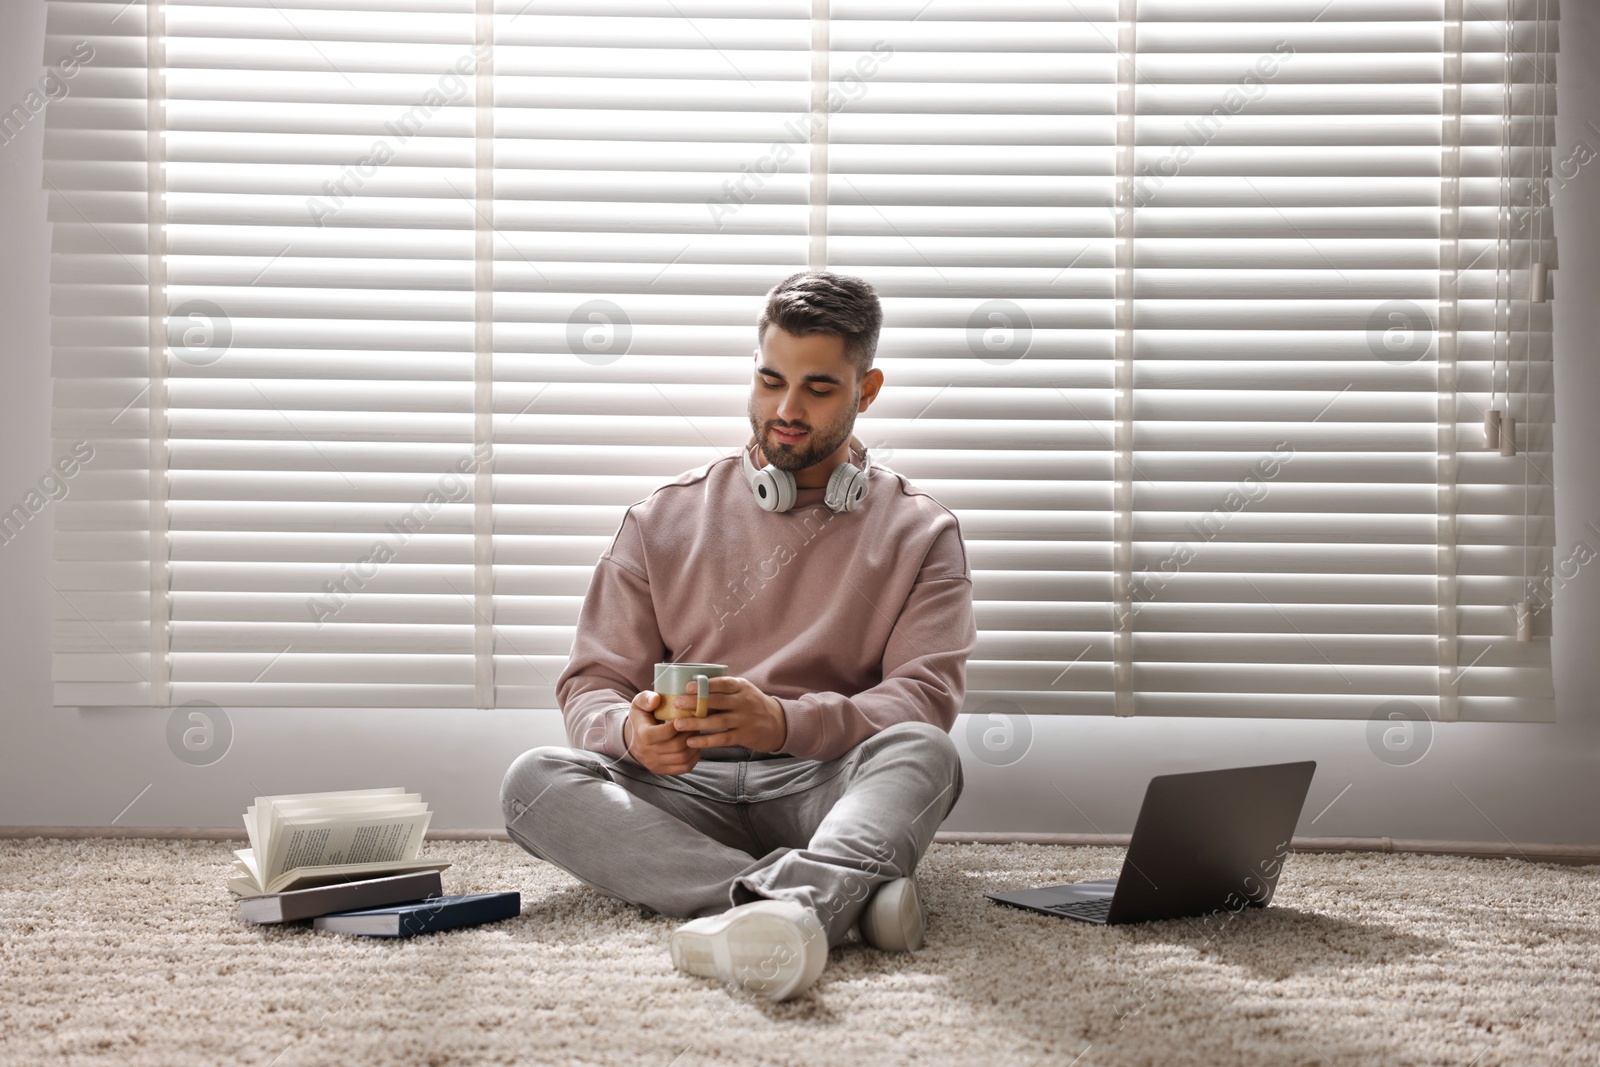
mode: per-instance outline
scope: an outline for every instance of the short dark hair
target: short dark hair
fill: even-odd
[[[858,384],[871,369],[882,323],[882,310],[875,289],[863,279],[824,271],[806,271],[792,275],[775,285],[769,292],[758,322],[758,343],[770,323],[797,337],[821,334],[840,336],[844,342],[844,355],[854,368]]]

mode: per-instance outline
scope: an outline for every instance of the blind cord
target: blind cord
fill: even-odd
[[[1493,311],[1494,319],[1490,375],[1490,404],[1485,423],[1487,449],[1504,451],[1504,436],[1515,429],[1504,425],[1503,414],[1509,414],[1510,359],[1510,251],[1512,198],[1510,194],[1511,174],[1511,155],[1514,139],[1512,132],[1512,79],[1514,23],[1512,10],[1508,7],[1503,33],[1501,124],[1500,150],[1498,159],[1495,300]],[[1506,407],[1501,409],[1499,386],[1502,352],[1506,369]]]
[[[1120,0],[1118,35],[1118,94],[1115,283],[1115,340],[1113,458],[1113,651],[1114,711],[1117,716],[1135,715],[1137,703],[1133,683],[1132,616],[1133,576],[1132,487],[1133,469],[1134,243],[1136,231],[1136,158],[1138,18],[1136,0]]]
[[[1548,0],[1538,0],[1535,15],[1535,35],[1533,59],[1535,70],[1534,126],[1531,140],[1529,208],[1533,216],[1531,222],[1526,331],[1524,353],[1524,425],[1532,426],[1532,402],[1531,375],[1534,332],[1534,304],[1544,301],[1542,250],[1545,218],[1543,139],[1546,108],[1547,70],[1543,59],[1547,45]],[[1523,562],[1524,599],[1517,609],[1516,637],[1519,642],[1531,642],[1533,625],[1533,595],[1531,569],[1531,462],[1525,454],[1523,460],[1524,501],[1522,558]]]
[[[830,0],[812,0],[810,76],[810,132],[808,190],[808,270],[825,270],[828,262],[828,232],[829,164],[828,160],[830,101]]]
[[[494,368],[495,308],[494,57],[495,23],[493,0],[475,0],[475,42],[478,58],[474,78],[474,312],[474,404],[473,455],[481,458],[473,478],[473,535],[474,699],[478,709],[496,708],[494,561]]]
[[[146,676],[151,704],[158,707],[172,705],[170,662],[171,594],[169,475],[169,311],[165,150],[165,0],[149,0],[146,10],[147,86],[146,134],[147,170],[147,218],[149,379],[148,383],[149,571],[149,668]]]

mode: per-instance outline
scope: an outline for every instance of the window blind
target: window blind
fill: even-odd
[[[48,49],[86,36],[98,50],[70,97],[53,106],[49,170],[57,246],[58,321],[64,330],[98,333],[57,348],[58,402],[70,435],[104,435],[107,441],[60,512],[58,699],[71,703],[274,705],[470,706],[478,702],[475,666],[476,298],[476,15],[470,3],[294,5],[261,3],[52,4]]]
[[[46,61],[87,42],[93,53],[47,113],[58,449],[94,448],[57,509],[55,671],[58,704],[550,707],[591,570],[631,502],[744,441],[755,315],[770,284],[809,265],[866,276],[884,298],[883,393],[856,429],[878,458],[957,513],[969,551],[979,632],[965,711],[1363,717],[1398,699],[1445,719],[1548,719],[1551,550],[1549,276],[1555,262],[1545,184],[1553,132],[1554,9],[1543,2],[1046,2],[331,0],[135,4],[51,0]],[[1485,437],[1489,410],[1501,412],[1504,446]]]
[[[1444,719],[1551,717],[1548,642],[1517,641],[1517,607],[1550,555],[1549,305],[1529,303],[1529,262],[1553,263],[1547,219],[1517,233],[1495,186],[1510,179],[1513,202],[1541,181],[1551,134],[1548,80],[1554,43],[1537,7],[1442,3],[1201,3],[1146,0],[1138,4],[1132,204],[1132,548],[1125,614],[1136,708],[1154,714],[1304,714],[1365,718],[1391,700],[1406,700]],[[1483,427],[1498,324],[1501,369],[1512,366],[1509,404],[1520,420],[1514,457],[1487,449]]]

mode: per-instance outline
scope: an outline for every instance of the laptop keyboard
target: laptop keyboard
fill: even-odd
[[[1111,905],[1111,898],[1079,901],[1050,906],[1046,910],[1070,917],[1103,923],[1108,916]]]

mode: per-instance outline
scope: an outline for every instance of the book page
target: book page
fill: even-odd
[[[284,817],[329,816],[348,814],[360,818],[419,813],[428,810],[419,793],[405,793],[400,786],[379,790],[362,790],[309,794],[292,794],[258,798],[247,809],[244,819],[248,837],[254,850],[263,863],[275,852],[272,836]]]
[[[261,857],[255,857],[264,888],[276,882],[288,871],[313,866],[388,863],[415,859],[420,851],[423,835],[431,818],[431,812],[423,812],[372,818],[363,813],[353,816],[284,820],[271,831],[270,853],[265,868],[260,867]]]
[[[332,811],[354,809],[380,809],[394,804],[423,805],[420,794],[406,792],[402,786],[385,788],[290,794],[257,797],[255,803],[248,806],[244,818],[248,838],[259,855],[265,856],[270,850],[270,825],[275,813],[287,811],[300,812]]]
[[[316,822],[337,823],[365,823],[419,816],[428,813],[427,805],[420,802],[400,804],[340,803],[325,808],[322,804],[308,805],[289,801],[270,806],[257,815],[257,824],[266,846],[262,854],[264,867],[272,865],[271,861],[282,854],[284,834],[288,825]]]

